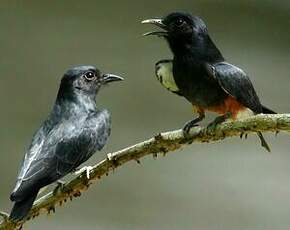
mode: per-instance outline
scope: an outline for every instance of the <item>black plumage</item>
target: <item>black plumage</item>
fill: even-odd
[[[255,114],[262,113],[262,106],[259,99],[249,78],[244,72],[244,71],[237,67],[233,65],[226,62],[220,62],[212,64],[208,64],[207,68],[209,77],[212,77],[217,80],[218,84],[227,95],[230,95],[235,98],[245,106],[253,111]]]
[[[210,111],[218,113],[222,115],[208,126],[212,127],[228,118],[237,119],[241,114],[252,115],[262,113],[276,113],[262,105],[247,74],[239,68],[225,61],[223,56],[210,37],[206,26],[202,19],[187,13],[181,12],[174,12],[161,19],[151,19],[145,20],[141,23],[148,23],[156,25],[164,30],[150,32],[143,35],[156,35],[165,38],[174,56],[172,60],[161,60],[156,65],[156,73],[158,79],[167,89],[174,88],[173,92],[184,97],[193,105],[194,111],[198,113],[199,117],[187,122],[184,128],[184,132],[188,133],[191,127],[195,126],[197,122],[201,121],[204,117],[205,111]],[[270,150],[261,133],[258,133],[264,147],[268,150]],[[174,82],[176,86],[167,87],[163,82]],[[169,70],[165,71],[164,68],[171,68],[171,75]],[[167,64],[171,62],[171,67]]]
[[[10,215],[11,220],[21,220],[26,216],[33,204],[39,190],[43,187],[56,181],[74,170],[93,155],[95,151],[101,150],[106,143],[110,134],[111,126],[111,121],[110,114],[107,110],[98,108],[96,102],[96,96],[101,86],[106,84],[111,81],[123,80],[122,78],[111,74],[101,74],[99,70],[92,66],[78,66],[67,71],[63,76],[55,103],[51,113],[34,135],[31,144],[26,153],[19,172],[16,185],[10,197],[15,203]]]

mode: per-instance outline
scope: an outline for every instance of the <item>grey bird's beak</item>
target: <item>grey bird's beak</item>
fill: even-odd
[[[163,36],[163,37],[168,35],[167,31],[167,27],[162,21],[164,20],[160,19],[147,19],[140,22],[143,24],[152,24],[158,26],[158,27],[163,29],[166,31],[156,31],[148,32],[142,35],[145,36],[154,35],[159,36]]]
[[[102,82],[106,84],[110,82],[119,81],[121,81],[125,79],[121,77],[113,74],[103,74],[102,78]]]

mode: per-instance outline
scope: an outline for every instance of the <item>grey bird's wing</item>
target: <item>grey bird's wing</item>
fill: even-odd
[[[48,132],[45,132],[45,125],[36,133],[29,149],[24,158],[15,188],[11,195],[11,199],[14,201],[20,200],[29,194],[33,189],[38,188],[38,189],[51,183],[64,176],[70,172],[92,156],[96,150],[101,150],[107,141],[110,134],[111,121],[109,112],[106,110],[101,110],[97,112],[93,112],[88,116],[74,120],[68,120],[61,122]]]
[[[262,107],[258,97],[252,84],[249,78],[245,72],[239,68],[229,63],[225,62],[219,62],[221,63],[210,64],[206,64],[206,68],[208,73],[210,77],[212,77],[217,80],[219,84],[225,92],[233,97],[242,104],[250,109],[255,113],[262,113]]]
[[[86,124],[78,131],[74,134],[67,138],[63,138],[56,146],[55,155],[57,159],[56,172],[60,178],[73,170],[81,164],[89,159],[93,155],[95,151],[100,150],[104,147],[110,134],[111,127],[111,123],[110,116],[107,110],[102,111],[86,120]],[[73,134],[75,131],[71,130]],[[71,127],[73,129],[75,128]]]

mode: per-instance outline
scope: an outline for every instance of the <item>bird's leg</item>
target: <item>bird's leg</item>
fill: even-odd
[[[192,127],[197,126],[197,123],[203,120],[205,117],[204,111],[200,111],[198,112],[199,116],[198,117],[194,119],[189,121],[184,125],[183,130],[184,134],[188,134],[190,130]]]
[[[226,120],[227,119],[231,117],[233,115],[229,112],[228,112],[224,114],[215,118],[213,121],[208,124],[207,129],[210,130],[214,130],[218,124],[220,124]]]
[[[74,173],[77,175],[78,175],[84,172],[86,172],[86,175],[87,179],[90,179],[90,171],[94,168],[91,166],[85,166]]]
[[[62,180],[57,180],[56,184],[57,182],[57,187],[61,188],[61,189],[65,186],[66,182]]]
[[[63,189],[64,186],[66,182],[61,180],[57,180],[56,184],[57,184],[53,191],[53,194],[56,194],[59,190]]]

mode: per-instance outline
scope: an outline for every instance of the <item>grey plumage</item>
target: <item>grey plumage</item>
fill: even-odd
[[[120,77],[108,74],[101,74],[99,70],[91,66],[78,66],[67,71],[62,80],[55,104],[48,118],[34,135],[32,142],[25,155],[17,180],[16,185],[10,197],[15,204],[10,215],[10,219],[17,220],[23,219],[27,215],[40,188],[56,181],[74,170],[81,164],[90,158],[96,150],[101,150],[106,143],[110,134],[111,126],[111,119],[108,111],[97,107],[95,98],[100,87],[108,82],[116,80],[123,80]]]

